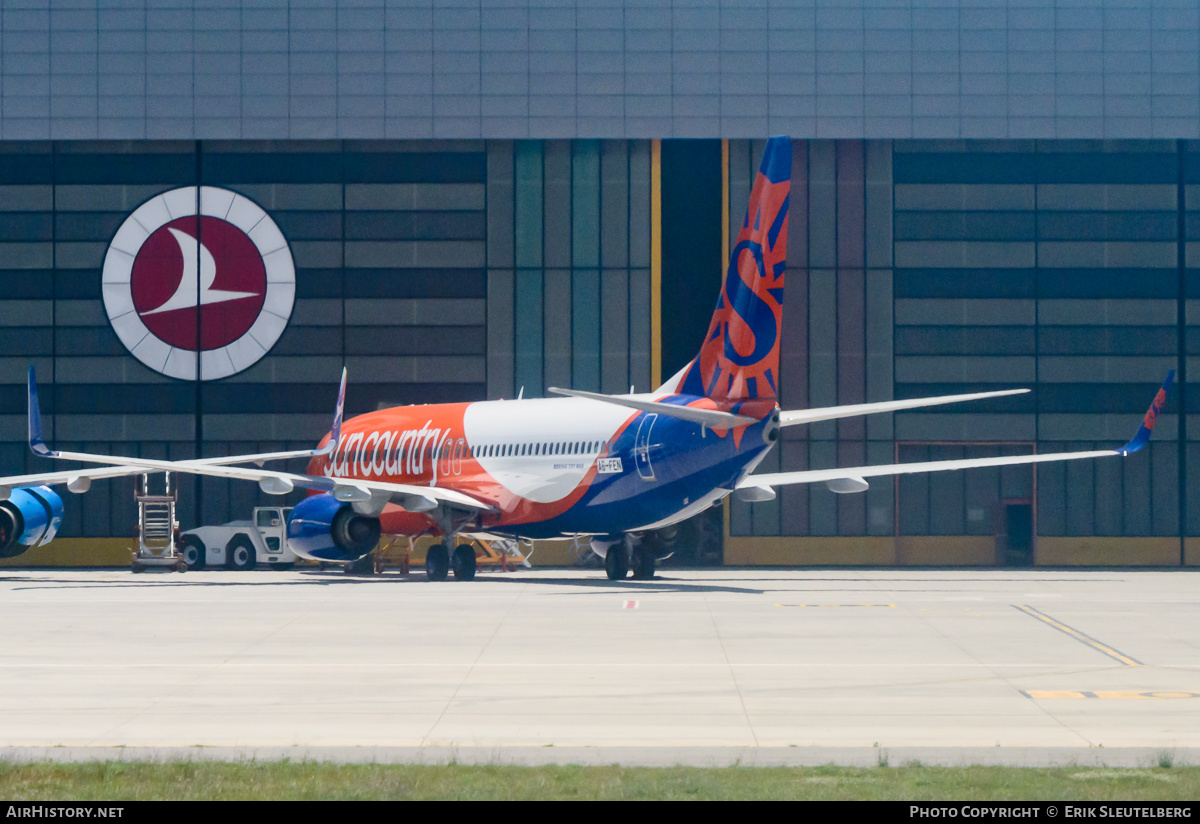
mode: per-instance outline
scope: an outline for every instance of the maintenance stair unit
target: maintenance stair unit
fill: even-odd
[[[152,568],[160,568],[182,572],[187,571],[187,566],[178,548],[179,526],[176,516],[177,493],[172,490],[169,473],[164,473],[164,492],[160,495],[150,494],[149,474],[142,475],[135,489],[135,498],[138,508],[137,547],[132,553],[131,570],[136,573]]]

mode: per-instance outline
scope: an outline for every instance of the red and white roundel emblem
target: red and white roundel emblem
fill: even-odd
[[[102,287],[105,308],[113,328],[127,349],[145,365],[165,375],[188,380],[202,379],[213,380],[238,373],[260,360],[280,337],[290,317],[295,297],[295,267],[288,245],[277,225],[259,205],[232,191],[210,187],[184,187],[165,192],[144,203],[125,220],[111,242],[104,262]]]

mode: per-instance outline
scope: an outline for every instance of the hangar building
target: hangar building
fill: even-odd
[[[538,395],[550,384],[610,392],[646,389],[681,366],[699,347],[765,136],[792,135],[794,158],[781,390],[784,409],[1025,386],[1032,394],[1002,401],[788,429],[767,470],[1113,447],[1129,438],[1168,368],[1195,375],[1200,326],[1200,16],[1192,0],[1113,0],[1069,6],[1044,0],[675,0],[404,0],[185,0],[3,0],[0,22],[0,461],[5,474],[42,468],[24,446],[25,369],[36,366],[52,440],[67,448],[175,458],[312,445],[328,428],[340,366],[349,366],[349,413],[395,404]],[[772,503],[728,506],[723,547],[726,563],[1200,565],[1200,497],[1188,494],[1190,471],[1200,471],[1199,397],[1190,388],[1174,395],[1148,449],[1133,458],[878,480],[865,495],[836,496],[822,486],[788,488]],[[201,316],[170,345],[147,340],[156,325],[133,257],[150,243],[144,266],[177,266],[188,235],[208,234],[216,269],[267,283],[267,298],[236,328],[208,328]],[[62,538],[40,557],[85,559],[127,542],[135,517],[129,479],[68,497]],[[184,527],[245,517],[260,495],[252,484],[183,479]],[[198,276],[213,302],[239,292],[200,262]],[[220,239],[220,220],[241,221],[257,249]]]

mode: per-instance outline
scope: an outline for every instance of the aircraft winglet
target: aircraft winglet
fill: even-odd
[[[1118,450],[1121,455],[1128,455],[1138,451],[1148,442],[1158,417],[1167,399],[1168,392],[1174,382],[1175,370],[1169,370],[1162,386],[1154,398],[1146,414],[1140,427],[1132,440]]]
[[[34,367],[30,366],[28,373],[28,397],[27,401],[29,445],[34,454],[45,457],[56,457],[57,453],[49,449],[45,443]]]

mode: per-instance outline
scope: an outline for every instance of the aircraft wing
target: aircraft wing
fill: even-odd
[[[546,392],[566,396],[584,398],[638,410],[657,413],[704,425],[714,429],[726,429],[758,423],[758,419],[752,417],[716,410],[676,405],[624,396],[605,395],[600,393],[554,387],[548,387]]]
[[[1129,455],[1141,449],[1148,441],[1174,379],[1175,371],[1171,370],[1152,403],[1133,439],[1119,449],[955,460],[797,471],[750,475],[738,484],[738,490],[756,489],[766,491],[775,486],[820,482],[847,482],[840,491],[859,491],[866,489],[865,478],[929,472],[958,470],[971,468],[1019,465]]]
[[[83,453],[64,453],[51,451],[45,446],[34,369],[30,367],[28,375],[28,411],[29,441],[31,449],[39,456],[106,464],[104,468],[65,470],[16,476],[0,477],[0,500],[6,499],[11,489],[65,483],[70,487],[82,481],[86,486],[76,491],[84,491],[92,480],[121,477],[146,473],[150,469],[162,468],[140,460],[106,456],[88,456]],[[201,459],[183,462],[192,465],[217,467],[248,463],[261,464],[271,461],[313,457],[330,453],[336,447],[341,421],[346,379],[346,373],[344,368],[340,387],[332,435],[327,445],[318,449],[270,452]]]
[[[1028,393],[1030,389],[1015,389],[976,393],[891,401],[789,411],[782,411],[780,417],[780,426],[786,426],[872,414],[935,406],[939,405]]]
[[[440,502],[471,510],[488,512],[495,510],[491,504],[472,496],[449,489],[348,478],[317,476],[268,470],[230,464],[244,462],[248,456],[234,456],[222,459],[224,464],[201,461],[172,461],[67,452],[49,452],[46,457],[110,465],[112,469],[92,471],[103,477],[142,473],[150,471],[175,472],[254,481],[268,494],[285,494],[297,488],[331,492],[337,500],[360,505],[367,511],[378,512],[387,502],[395,502],[408,511],[421,512],[431,510]],[[61,480],[50,481],[42,480],[21,485],[33,485],[58,482],[80,475],[80,470],[25,477],[54,477]],[[0,478],[0,485],[7,485],[12,479]]]

